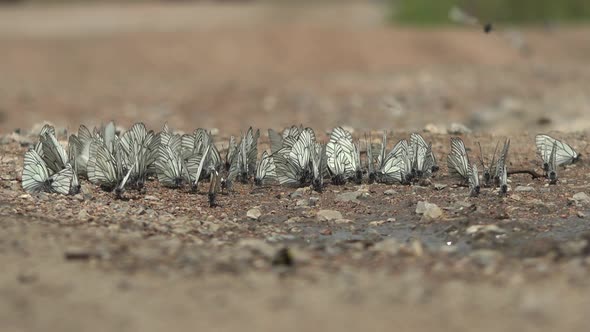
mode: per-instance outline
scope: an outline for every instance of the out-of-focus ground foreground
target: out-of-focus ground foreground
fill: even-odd
[[[144,4],[51,6],[33,5],[0,7],[0,129],[2,133],[0,224],[0,331],[131,331],[192,330],[291,331],[312,330],[495,331],[582,331],[588,328],[590,243],[588,164],[584,161],[559,172],[562,180],[556,187],[519,175],[511,177],[511,193],[504,199],[486,188],[479,199],[468,199],[466,189],[454,186],[444,165],[451,123],[462,123],[474,132],[462,136],[472,149],[479,140],[488,153],[502,134],[512,137],[511,168],[538,168],[533,142],[534,133],[553,131],[586,155],[590,118],[590,28],[583,25],[551,25],[514,28],[500,24],[488,35],[479,27],[412,28],[386,24],[380,4],[360,2],[301,6],[252,3],[148,3]],[[124,128],[138,120],[157,130],[167,121],[170,127],[189,132],[198,127],[217,128],[219,141],[252,125],[262,129],[301,124],[315,128],[321,135],[336,124],[354,128],[357,138],[370,129],[394,131],[391,140],[425,127],[443,168],[430,188],[375,185],[328,187],[324,194],[278,187],[259,189],[238,185],[236,194],[220,197],[221,208],[208,209],[205,196],[169,190],[150,183],[147,196],[130,193],[129,201],[115,201],[112,196],[84,182],[83,193],[74,197],[25,195],[16,179],[22,168],[22,156],[32,138],[30,131],[45,120],[72,131],[81,123],[95,125],[113,119]],[[434,220],[415,213],[418,201],[431,201],[443,209]]]

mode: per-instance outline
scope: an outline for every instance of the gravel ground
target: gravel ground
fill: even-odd
[[[534,133],[551,132],[587,156],[589,121],[587,83],[590,79],[587,27],[530,28],[520,31],[527,45],[523,48],[508,28],[491,35],[467,29],[418,30],[382,26],[376,7],[361,5],[286,10],[262,5],[151,5],[119,7],[0,8],[0,131],[0,266],[0,330],[5,331],[157,331],[168,329],[240,330],[244,331],[398,329],[409,331],[540,331],[582,331],[588,326],[587,309],[590,303],[590,198],[588,163],[584,160],[560,171],[560,184],[553,186],[527,175],[510,176],[510,193],[505,197],[486,187],[479,198],[469,198],[467,188],[457,186],[447,174],[445,162],[453,122],[464,124],[473,132],[460,134],[476,160],[476,141],[488,152],[505,136],[511,137],[510,169],[540,169],[534,149]],[[112,119],[124,127],[140,119],[156,130],[167,120],[172,127],[187,131],[199,127],[218,128],[217,144],[251,124],[264,130],[299,123],[314,127],[321,138],[332,125],[347,125],[360,138],[371,128],[375,137],[384,129],[391,131],[390,142],[425,128],[442,167],[429,186],[329,185],[323,193],[273,186],[258,189],[236,183],[236,192],[219,198],[220,208],[208,208],[206,195],[166,189],[151,181],[144,196],[130,191],[122,201],[84,181],[79,196],[27,195],[19,183],[23,155],[44,119],[71,131],[80,123],[91,125]],[[415,213],[419,202],[435,203],[443,214],[434,218]]]

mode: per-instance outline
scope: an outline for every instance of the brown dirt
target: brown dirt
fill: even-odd
[[[81,123],[92,125],[114,118],[123,127],[141,119],[154,129],[168,121],[172,127],[187,131],[198,127],[219,128],[218,143],[248,126],[280,128],[297,122],[314,127],[319,133],[336,125],[350,125],[360,137],[367,129],[394,131],[390,142],[432,123],[441,131],[455,121],[468,125],[475,133],[462,136],[472,149],[479,140],[488,152],[502,133],[511,137],[511,168],[538,168],[532,138],[537,131],[554,131],[585,155],[588,142],[589,29],[585,27],[529,28],[521,31],[528,48],[518,48],[508,27],[490,36],[469,28],[415,29],[383,26],[377,7],[358,4],[301,8],[263,5],[152,5],[126,6],[0,8],[0,128],[2,135],[0,219],[0,330],[5,331],[159,331],[165,329],[240,330],[244,331],[398,329],[409,331],[445,330],[462,331],[578,331],[586,329],[589,301],[590,206],[572,203],[574,193],[589,192],[588,164],[583,161],[560,172],[561,181],[556,187],[520,174],[511,177],[511,193],[505,198],[488,188],[474,200],[448,176],[444,161],[448,148],[448,134],[427,133],[443,167],[433,182],[448,185],[439,192],[432,187],[368,185],[329,186],[322,195],[306,191],[297,198],[290,197],[294,189],[274,186],[260,189],[238,185],[235,194],[219,197],[221,208],[208,208],[205,195],[165,189],[151,182],[146,197],[130,191],[122,202],[86,183],[77,197],[24,194],[17,179],[22,169],[22,156],[31,140],[28,130],[46,119],[71,130]],[[442,220],[426,221],[415,213],[417,201],[434,202],[445,210]],[[324,208],[342,212],[343,220],[319,222],[315,214]],[[294,260],[294,268],[272,263],[285,246]],[[263,214],[257,222],[246,217],[247,211],[257,205]],[[358,202],[338,202],[341,193],[359,193]],[[515,192],[517,186],[533,186],[532,192]],[[315,206],[306,206],[311,196],[320,198]],[[23,127],[23,135],[9,133]]]

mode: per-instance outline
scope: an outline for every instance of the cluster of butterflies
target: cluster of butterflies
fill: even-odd
[[[548,179],[550,184],[556,184],[558,179],[557,171],[559,166],[563,166],[575,163],[580,160],[581,155],[577,152],[568,144],[545,134],[537,134],[535,140],[537,151],[543,162],[542,168],[544,176]],[[453,137],[451,140],[451,151],[447,159],[450,174],[461,180],[463,184],[468,185],[470,189],[470,195],[474,197],[479,195],[481,186],[479,173],[476,163],[470,164],[464,143],[460,138]],[[483,186],[488,187],[494,185],[499,186],[499,193],[506,194],[508,190],[507,180],[509,172],[507,170],[507,161],[510,144],[510,140],[506,139],[502,149],[496,161],[496,155],[498,148],[497,143],[491,159],[486,165],[483,152],[479,143],[480,157],[480,162],[482,169],[482,174]]]
[[[200,128],[189,134],[174,133],[165,125],[161,132],[148,131],[143,123],[137,123],[123,133],[117,132],[114,122],[92,130],[81,124],[77,133],[69,136],[67,148],[60,145],[53,126],[45,125],[39,134],[39,141],[25,153],[22,183],[24,190],[29,193],[46,192],[72,195],[80,191],[80,178],[84,178],[121,198],[126,189],[131,188],[142,191],[146,181],[157,178],[162,185],[172,188],[188,187],[196,192],[200,182],[209,180],[208,196],[210,205],[215,207],[217,194],[231,191],[233,182],[252,183],[258,186],[274,183],[298,187],[311,186],[320,193],[324,187],[324,180],[329,179],[334,186],[351,182],[360,184],[365,176],[369,183],[408,184],[426,181],[440,169],[431,146],[420,134],[412,133],[409,138],[398,141],[391,150],[387,150],[387,135],[383,134],[381,141],[375,145],[370,137],[365,137],[365,158],[361,158],[361,142],[353,138],[351,133],[340,127],[333,129],[327,143],[318,142],[313,129],[293,126],[279,133],[269,128],[270,152],[265,150],[258,159],[258,141],[261,131],[250,128],[240,137],[240,141],[231,135],[223,158],[213,141],[211,133]],[[544,174],[553,185],[557,182],[557,167],[576,162],[581,156],[569,145],[546,135],[536,135],[537,150],[543,161]],[[477,163],[470,163],[464,142],[459,137],[452,137],[447,163],[450,174],[458,179],[462,185],[469,186],[471,196],[477,196],[480,191],[480,176]],[[497,185],[502,193],[507,193],[507,161],[510,141],[506,140],[496,161],[497,144],[491,160],[486,164],[480,147],[483,186]]]

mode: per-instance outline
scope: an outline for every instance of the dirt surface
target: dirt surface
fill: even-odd
[[[510,176],[510,193],[504,197],[486,187],[479,198],[468,198],[468,189],[456,186],[445,166],[451,123],[462,123],[474,131],[463,136],[473,161],[477,158],[476,141],[489,153],[503,134],[512,139],[509,169],[540,169],[533,145],[535,132],[550,131],[588,155],[590,27],[529,28],[515,31],[503,26],[490,36],[470,28],[418,29],[384,26],[378,7],[361,5],[290,8],[262,5],[154,5],[129,6],[0,8],[0,153],[0,266],[0,330],[5,331],[150,331],[191,329],[258,331],[326,331],[399,329],[406,331],[586,331],[590,298],[590,203],[576,193],[590,193],[588,164],[585,160],[561,170],[558,186],[526,175]],[[392,131],[390,143],[424,127],[442,167],[429,186],[329,185],[321,195],[304,189],[271,186],[259,189],[237,184],[236,192],[219,198],[220,208],[208,208],[206,195],[166,189],[151,181],[144,196],[130,191],[122,201],[84,181],[79,196],[27,195],[19,183],[23,155],[44,119],[71,131],[81,123],[92,125],[112,119],[124,127],[140,120],[157,130],[166,120],[171,127],[186,131],[199,127],[218,128],[217,144],[251,125],[265,130],[300,123],[314,127],[321,138],[334,125],[350,126],[358,138],[370,129]],[[432,220],[415,213],[419,201],[434,203],[444,211],[441,217]],[[337,211],[342,215],[324,221],[325,210]],[[257,220],[246,216],[251,208],[261,211]]]

